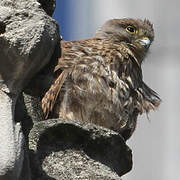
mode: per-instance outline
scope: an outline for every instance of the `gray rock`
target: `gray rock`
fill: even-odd
[[[33,179],[52,180],[99,180],[121,180],[120,175],[121,176],[131,170],[132,164],[132,156],[131,151],[124,141],[122,137],[117,133],[107,129],[91,124],[86,124],[86,125],[76,121],[70,121],[62,119],[51,119],[49,120],[40,122],[35,124],[29,136],[29,145],[31,152],[31,168],[33,176],[32,175]]]
[[[14,111],[16,98],[15,97],[11,97],[2,91],[0,91],[0,102],[1,100],[0,107],[0,180],[13,179],[17,179],[20,175],[22,166],[24,159],[24,140],[20,122],[14,122],[14,117],[12,117],[12,111]]]
[[[27,150],[20,120],[15,116],[15,109],[17,109],[17,100],[20,93],[28,83],[50,60],[54,52],[56,46],[59,41],[59,32],[57,22],[47,15],[53,13],[55,6],[55,2],[51,0],[51,8],[49,4],[44,4],[43,1],[40,3],[36,0],[1,0],[0,3],[0,141],[0,180],[15,180],[19,178],[22,173],[22,167],[28,167],[27,156],[26,152]],[[24,180],[31,178],[28,175]]]
[[[1,31],[0,42],[0,54],[1,62],[0,71],[1,79],[12,93],[16,93],[22,90],[28,82],[43,66],[47,64],[51,57],[54,51],[56,45],[59,39],[58,26],[56,22],[41,9],[40,10],[41,5],[35,0],[26,1],[18,0],[15,1],[11,0],[13,4],[6,6],[1,5],[3,4],[7,5],[7,2],[3,3],[4,1],[0,2],[1,9],[0,14],[1,29],[6,29]]]

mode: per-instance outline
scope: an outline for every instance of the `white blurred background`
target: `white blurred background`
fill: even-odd
[[[154,24],[155,32],[155,40],[150,49],[150,52],[142,67],[143,69],[144,81],[159,94],[162,100],[162,103],[158,111],[149,113],[150,122],[145,115],[139,117],[136,131],[132,138],[127,142],[133,151],[133,161],[134,163],[132,171],[123,177],[123,180],[180,180],[180,118],[180,79],[180,4],[180,0],[136,0],[132,1],[124,0],[57,0],[57,5],[54,17],[60,24],[61,34],[65,40],[71,40],[86,39],[92,36],[95,32],[97,28],[107,20],[113,18],[121,18],[125,17],[140,18],[147,18]]]

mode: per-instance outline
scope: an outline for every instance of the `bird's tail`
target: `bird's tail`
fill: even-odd
[[[58,77],[53,84],[52,84],[50,88],[46,93],[42,99],[42,105],[41,105],[43,112],[45,116],[45,119],[47,119],[49,114],[53,109],[55,103],[60,91],[63,84],[64,84],[64,80],[65,81],[68,74],[66,71],[63,71]]]
[[[142,99],[144,99],[143,103],[145,111],[148,112],[151,110],[153,110],[157,109],[161,102],[161,100],[156,92],[154,91],[143,82],[142,85],[142,87],[143,91],[141,92],[144,98]]]

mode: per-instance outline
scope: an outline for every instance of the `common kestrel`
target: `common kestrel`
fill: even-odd
[[[97,32],[94,37],[86,40],[74,41],[61,41],[62,55],[58,62],[54,72],[55,77],[54,82],[43,98],[42,101],[42,108],[46,118],[49,116],[54,118],[59,117],[72,120],[78,120],[83,122],[92,123],[112,129],[119,132],[124,138],[126,140],[131,136],[135,129],[138,114],[146,112],[146,113],[157,108],[160,103],[160,99],[156,93],[143,82],[141,65],[154,38],[154,33],[153,26],[149,20],[129,19],[126,18],[122,19],[115,19],[107,21]]]

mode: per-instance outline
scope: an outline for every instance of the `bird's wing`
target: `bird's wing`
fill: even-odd
[[[47,119],[49,114],[53,109],[54,105],[62,87],[68,75],[69,70],[72,66],[73,59],[72,57],[71,62],[69,59],[69,65],[65,59],[67,58],[63,55],[67,53],[63,51],[70,51],[71,49],[72,43],[70,42],[65,41],[61,41],[62,53],[62,55],[60,59],[59,57],[58,63],[55,68],[54,72],[56,75],[55,81],[54,82],[49,89],[45,94],[43,98],[42,97],[41,105],[43,112],[45,116],[45,119]]]
[[[57,78],[53,84],[52,84],[50,88],[46,93],[42,100],[42,109],[45,116],[45,119],[47,119],[50,112],[50,110],[51,112],[58,96],[62,86],[68,74],[68,71],[64,70]]]

